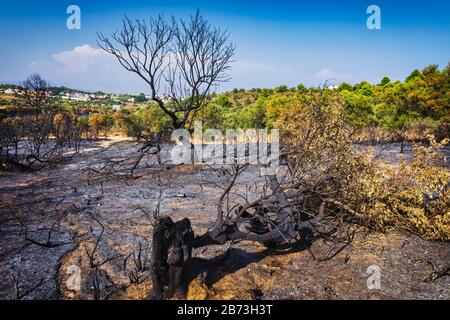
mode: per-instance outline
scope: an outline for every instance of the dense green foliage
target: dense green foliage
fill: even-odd
[[[349,121],[356,129],[378,128],[386,132],[399,136],[403,132],[416,127],[416,131],[433,130],[443,137],[448,135],[448,128],[450,124],[450,66],[441,71],[436,65],[431,65],[420,71],[416,70],[411,73],[404,82],[399,81],[393,82],[387,77],[382,78],[380,84],[374,85],[364,81],[353,86],[347,83],[342,83],[336,90],[330,89],[325,90],[334,91],[341,96],[345,104],[345,110]],[[248,90],[236,89],[230,92],[223,93],[214,98],[212,102],[198,114],[198,119],[203,120],[206,126],[222,129],[232,127],[256,128],[273,127],[274,123],[278,118],[280,111],[294,107],[302,97],[310,95],[319,89],[308,89],[300,85],[290,90],[287,86],[281,86],[274,89],[256,89]]]

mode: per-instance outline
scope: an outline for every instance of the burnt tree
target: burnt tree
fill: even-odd
[[[318,233],[316,227],[324,218],[326,205],[338,207],[342,210],[347,210],[345,205],[330,198],[323,186],[332,181],[328,174],[316,170],[330,159],[329,155],[314,154],[311,150],[324,151],[325,141],[329,141],[329,133],[334,124],[325,122],[326,116],[333,114],[323,109],[320,99],[309,99],[309,110],[301,117],[307,121],[295,132],[301,135],[288,138],[297,145],[284,153],[288,166],[284,176],[272,175],[266,177],[267,192],[257,199],[225,210],[224,205],[239,177],[249,166],[235,164],[223,169],[227,173],[229,181],[218,201],[215,222],[205,234],[194,236],[189,219],[174,223],[170,217],[158,218],[153,232],[151,272],[153,283],[153,298],[162,299],[184,294],[188,284],[187,276],[192,249],[215,244],[224,244],[231,241],[252,240],[277,249],[289,248],[300,242],[307,242]],[[167,21],[161,16],[150,20],[149,24],[124,18],[122,28],[109,38],[99,34],[99,46],[114,56],[125,69],[136,74],[148,84],[152,100],[171,118],[173,129],[189,127],[197,111],[208,103],[212,88],[228,79],[227,74],[235,47],[228,40],[228,33],[213,28],[198,12],[187,21],[174,19]],[[341,147],[328,144],[330,151]],[[342,132],[338,122],[335,127]]]
[[[79,151],[81,135],[77,123],[76,115],[58,106],[48,82],[37,74],[31,74],[16,91],[15,98],[13,104],[14,108],[9,116],[0,119],[0,168],[14,168],[24,171],[30,171],[66,159],[65,152],[72,148],[75,152]]]
[[[130,19],[126,17],[123,20],[121,29],[113,33],[110,38],[98,33],[98,45],[108,53],[113,55],[126,70],[135,73],[148,84],[152,101],[156,102],[165,114],[169,116],[175,129],[189,125],[195,113],[208,103],[211,91],[219,84],[228,80],[227,72],[230,68],[235,49],[234,45],[228,41],[228,33],[212,27],[198,11],[187,20],[173,18],[167,21],[161,14],[156,18],[150,19],[148,24],[144,21]]]
[[[187,20],[179,19],[166,19],[161,15],[146,22],[125,17],[122,22],[122,27],[109,38],[98,33],[98,45],[108,53],[112,54],[125,69],[136,74],[148,84],[152,101],[156,102],[163,112],[170,117],[174,129],[190,127],[195,114],[209,102],[212,90],[222,82],[228,81],[227,71],[229,71],[235,49],[235,45],[228,41],[229,33],[212,27],[198,11]],[[152,274],[155,298],[167,298],[178,292],[183,291],[183,275],[185,266],[191,255],[193,236],[189,220],[174,223],[170,218],[162,218],[157,222],[153,237],[152,264]],[[142,157],[139,157],[132,170],[137,167]]]

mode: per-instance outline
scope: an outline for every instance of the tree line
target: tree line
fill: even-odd
[[[378,140],[388,137],[398,140],[409,138],[414,140],[425,139],[427,134],[435,134],[439,140],[449,136],[450,130],[450,65],[441,70],[435,65],[429,65],[421,71],[415,70],[403,81],[392,82],[388,77],[384,77],[379,84],[371,84],[365,81],[352,85],[344,82],[336,89],[324,90],[331,94],[336,94],[343,100],[348,121],[360,133],[360,137],[369,140]],[[306,88],[301,84],[296,87],[279,86],[273,89],[263,89],[259,88],[248,90],[238,89],[218,95],[213,101],[200,112],[198,118],[203,120],[206,126],[224,129],[237,127],[248,128],[254,128],[273,127],[283,111],[289,109],[298,104],[303,97],[309,97],[320,89],[316,88]]]

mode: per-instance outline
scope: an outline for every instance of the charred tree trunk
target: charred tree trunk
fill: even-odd
[[[270,248],[285,250],[309,241],[314,233],[313,224],[323,220],[325,207],[327,200],[323,200],[317,216],[301,223],[296,216],[289,200],[289,195],[282,188],[275,174],[268,177],[268,184],[272,191],[272,195],[261,198],[244,206],[239,206],[224,213],[222,203],[235,183],[238,176],[244,169],[235,164],[233,176],[218,201],[217,210],[217,217],[213,227],[205,233],[195,237],[188,218],[175,223],[168,217],[159,219],[153,233],[151,274],[153,282],[153,298],[160,299],[165,299],[173,297],[184,297],[187,291],[190,268],[188,264],[191,257],[192,249],[215,244],[222,245],[230,241],[240,241],[245,240],[256,241]],[[269,217],[264,214],[271,211],[276,217]]]
[[[400,153],[403,154],[404,153],[405,141],[403,138],[401,141]]]
[[[151,273],[153,284],[152,298],[157,299],[166,299],[175,296],[184,296],[187,290],[186,271],[187,264],[191,257],[194,236],[189,219],[184,219],[175,223],[168,217],[162,217],[158,222],[153,234]]]
[[[220,198],[217,209],[218,216],[213,228],[202,235],[195,237],[188,219],[174,223],[169,217],[159,218],[153,234],[151,271],[153,284],[152,297],[156,299],[166,299],[174,296],[183,297],[187,291],[188,270],[187,266],[191,257],[192,249],[215,244],[224,244],[230,241],[250,240],[259,242],[268,247],[278,248],[291,245],[296,242],[297,226],[288,198],[281,189],[276,176],[269,176],[270,185],[274,194],[273,200],[276,204],[277,220],[272,222],[264,221],[258,210],[252,215],[242,207],[237,208],[235,214],[236,221],[225,220],[222,205],[223,200],[234,184],[237,177],[241,171],[237,170],[225,191]],[[244,226],[246,230],[239,230],[238,221],[243,218],[250,220]],[[257,206],[263,211],[266,207],[260,202]]]

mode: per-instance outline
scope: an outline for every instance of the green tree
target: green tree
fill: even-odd
[[[418,114],[410,111],[404,110],[402,108],[395,105],[390,105],[384,102],[374,106],[374,111],[375,117],[380,125],[381,125],[388,131],[394,133],[396,137],[401,143],[401,147],[400,152],[403,153],[404,151],[404,146],[407,139],[405,132],[406,127],[410,125],[418,118]]]
[[[239,122],[241,127],[246,128],[264,128],[265,126],[266,108],[265,104],[267,99],[261,96],[258,100],[242,109],[239,116]]]
[[[141,93],[135,98],[135,102],[138,103],[143,103],[147,101],[147,98],[146,98],[144,93]]]
[[[274,90],[275,93],[280,93],[287,92],[288,90],[288,86],[286,85],[283,85],[276,87]]]
[[[367,82],[368,81],[363,81],[363,82],[356,84],[353,88],[353,90],[359,94],[361,94],[367,96],[373,96],[374,94],[372,85]]]
[[[389,77],[385,76],[381,81],[380,85],[383,86],[387,85],[387,84],[391,83],[391,81]]]
[[[361,94],[361,93],[349,91],[346,90],[341,92],[344,100],[345,106],[345,110],[348,118],[351,124],[355,126],[360,128],[369,125],[374,125],[371,121],[373,118],[373,112],[372,107],[375,101],[374,97]]]
[[[231,109],[232,107],[227,95],[226,94],[222,94],[218,96],[199,112],[197,116],[199,120],[203,121],[203,125],[205,128],[222,129],[227,129],[224,128],[228,113],[235,113]],[[236,94],[240,94],[237,91]]]
[[[154,134],[167,130],[171,127],[171,121],[170,117],[165,114],[156,104],[151,104],[141,111],[142,113],[141,118],[142,116],[142,126],[144,131]]]
[[[301,93],[306,93],[308,89],[302,84],[298,84],[297,87],[297,91]]]
[[[346,82],[344,82],[339,86],[338,90],[341,91],[345,90],[349,91],[353,91],[353,86]]]
[[[422,73],[419,70],[415,69],[406,79],[407,82],[412,80],[416,78],[420,78],[422,77]]]

